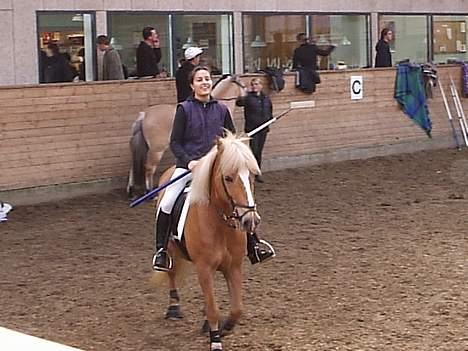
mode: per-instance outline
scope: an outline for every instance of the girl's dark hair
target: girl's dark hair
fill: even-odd
[[[386,36],[388,32],[391,32],[391,29],[387,28],[383,28],[381,32],[380,39],[383,40],[385,36]]]
[[[194,79],[195,74],[199,71],[204,70],[209,72],[209,73],[211,77],[211,72],[209,68],[207,66],[199,65],[194,67],[189,76],[189,83],[192,84]]]

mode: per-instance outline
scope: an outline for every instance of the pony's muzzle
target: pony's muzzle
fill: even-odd
[[[251,232],[255,232],[256,228],[260,224],[261,218],[257,211],[253,210],[247,212],[242,216],[241,225],[243,230],[246,231]]]

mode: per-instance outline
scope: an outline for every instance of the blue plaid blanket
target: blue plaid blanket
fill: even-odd
[[[405,114],[406,114],[425,131],[428,136],[431,137],[432,124],[431,122],[427,105],[423,79],[422,66],[407,63],[397,65],[397,73],[396,77],[394,98],[397,100]]]

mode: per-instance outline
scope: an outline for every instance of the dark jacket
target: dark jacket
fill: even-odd
[[[136,55],[137,63],[137,77],[153,76],[157,76],[159,73],[158,63],[160,62],[161,58],[161,52],[160,48],[153,48],[149,46],[146,42],[142,41],[138,47]]]
[[[375,67],[392,67],[392,58],[390,50],[390,46],[389,43],[384,40],[379,40],[375,47],[376,51],[375,63]]]
[[[205,103],[190,97],[185,102],[178,104],[175,117],[171,136],[170,145],[171,150],[176,158],[176,167],[181,168],[188,168],[188,163],[193,160],[197,160],[206,154],[214,145],[216,138],[223,135],[225,129],[235,132],[235,128],[228,108],[223,104],[213,99]]]
[[[63,55],[59,54],[59,55],[48,57],[45,60],[43,76],[43,81],[46,83],[71,82],[76,74],[76,73],[67,60]]]
[[[189,82],[189,76],[195,66],[189,61],[184,61],[181,66],[176,72],[175,76],[176,80],[177,96],[177,102],[181,102],[185,101],[188,97],[192,96],[192,89]]]
[[[266,95],[262,93],[259,95],[253,92],[249,92],[246,96],[240,97],[236,102],[236,106],[244,106],[245,128],[245,132],[249,132],[251,131],[273,118],[272,109],[272,103],[270,98]]]
[[[314,44],[302,44],[301,46],[295,49],[293,57],[293,69],[296,69],[300,67],[309,68],[316,70],[317,68],[317,55],[323,56],[327,56],[333,51],[334,47],[332,46],[326,49],[322,49],[318,47]]]

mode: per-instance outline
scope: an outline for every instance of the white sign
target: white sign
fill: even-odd
[[[362,76],[351,76],[350,83],[350,87],[351,99],[354,100],[362,99],[363,97],[363,81]]]

